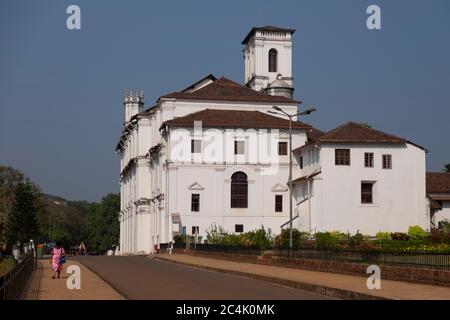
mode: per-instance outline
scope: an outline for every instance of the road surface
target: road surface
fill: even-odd
[[[84,256],[73,258],[86,266],[128,299],[141,300],[154,299],[183,300],[293,300],[314,300],[331,298],[312,293],[257,280],[198,269],[146,257],[130,256]]]

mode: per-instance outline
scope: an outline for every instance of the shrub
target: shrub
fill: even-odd
[[[359,245],[364,242],[364,237],[360,232],[359,234],[359,229],[355,235],[349,237],[348,240],[349,245],[353,247]]]
[[[410,239],[415,240],[423,240],[427,238],[428,234],[425,230],[420,227],[421,226],[415,225],[417,226],[410,226],[408,229],[408,235]]]
[[[222,244],[223,240],[224,237],[228,235],[224,229],[223,227],[219,226],[218,228],[215,223],[210,226],[206,232],[207,234],[206,240],[207,240],[209,244]]]
[[[400,232],[394,232],[390,234],[390,236],[391,240],[395,240],[408,241],[409,239],[409,238],[408,234]]]
[[[374,251],[378,249],[376,244],[372,241],[364,241],[360,243],[355,247],[359,250],[368,251]]]
[[[390,233],[388,232],[381,232],[381,231],[376,234],[376,239],[380,241],[381,240],[389,240],[390,238]]]
[[[293,229],[293,249],[297,249],[301,247],[311,238],[310,234],[306,232],[302,232],[296,229]],[[288,248],[289,246],[289,229],[281,229],[281,234],[276,237],[275,240],[275,246],[278,248]]]
[[[315,234],[315,239],[317,248],[320,249],[328,249],[337,248],[339,247],[339,243],[342,238],[342,234],[339,232],[335,231],[333,232],[319,232]]]
[[[403,248],[398,251],[410,253],[429,254],[450,254],[450,245],[444,244],[438,244],[440,245],[433,246],[429,245],[411,246]]]
[[[438,230],[434,229],[429,234],[427,238],[428,242],[432,244],[449,244],[450,246],[450,232],[446,232],[442,230]]]
[[[260,229],[243,234],[244,240],[249,240],[245,242],[247,242],[251,245],[257,246],[261,249],[268,249],[272,247],[273,245],[273,236],[270,229],[266,231],[262,225]]]
[[[185,243],[185,237],[182,236],[178,234],[174,236],[173,239],[174,243],[176,244],[180,244]]]

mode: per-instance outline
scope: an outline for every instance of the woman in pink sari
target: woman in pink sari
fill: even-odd
[[[50,263],[52,267],[52,272],[53,270],[54,274],[52,278],[53,280],[57,276],[58,280],[60,277],[60,272],[61,272],[63,268],[63,264],[65,261],[65,253],[64,248],[61,247],[59,243],[56,243],[55,247],[53,248]]]

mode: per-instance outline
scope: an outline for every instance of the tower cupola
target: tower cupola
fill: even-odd
[[[289,87],[293,88],[292,68],[292,36],[296,29],[289,29],[272,26],[266,26],[262,27],[253,27],[242,42],[244,46],[243,52],[245,69],[245,84],[249,87],[257,91],[263,91],[272,83],[277,80],[285,82]]]
[[[131,90],[125,92],[124,102],[125,114],[125,123],[129,122],[133,116],[143,111],[144,109],[144,95],[142,90],[139,92],[134,92]]]
[[[286,82],[287,81],[282,80],[281,74],[277,74],[277,79],[268,85],[264,90],[265,93],[269,95],[276,96],[282,96],[287,97],[292,99],[293,98],[293,94],[294,88]]]

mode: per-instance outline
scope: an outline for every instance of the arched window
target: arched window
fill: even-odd
[[[269,50],[269,72],[277,72],[277,50],[272,48],[272,49]]]
[[[247,175],[243,172],[235,172],[231,178],[231,208],[248,208],[248,184]]]

